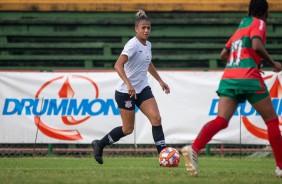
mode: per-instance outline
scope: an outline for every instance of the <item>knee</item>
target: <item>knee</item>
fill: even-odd
[[[161,125],[161,116],[159,115],[157,115],[155,116],[150,119],[151,123],[153,126],[157,126]]]
[[[128,135],[132,133],[134,129],[134,126],[130,126],[126,127],[123,126],[122,130],[123,130],[124,135]]]

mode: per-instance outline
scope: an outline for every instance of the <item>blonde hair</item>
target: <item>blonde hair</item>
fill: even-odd
[[[144,21],[147,22],[151,22],[149,18],[147,16],[144,10],[138,10],[138,12],[136,14],[135,22],[135,26],[137,26],[140,22]]]

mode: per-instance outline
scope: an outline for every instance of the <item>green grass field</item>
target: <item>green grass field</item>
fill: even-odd
[[[154,183],[159,184],[170,183],[213,184],[211,183],[224,184],[238,184],[242,183],[251,184],[255,183],[262,184],[282,184],[282,179],[278,178],[274,175],[274,160],[270,158],[225,158],[213,157],[209,158],[203,157],[199,157],[200,172],[198,177],[192,177],[185,169],[183,157],[178,168],[164,168],[159,166],[157,158],[149,157],[104,157],[104,165],[98,165],[94,159],[88,157],[84,158],[62,157],[39,157],[37,158],[0,158],[0,183],[7,184],[18,183],[25,184],[33,184],[48,183],[56,184],[73,183],[77,184],[84,183],[108,183],[123,184],[127,183],[134,184],[143,183],[141,184]]]

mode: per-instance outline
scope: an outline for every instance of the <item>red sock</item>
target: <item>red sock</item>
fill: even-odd
[[[222,117],[217,116],[215,119],[205,124],[200,132],[192,145],[192,148],[198,153],[201,149],[205,147],[205,146],[212,138],[216,133],[225,128],[228,126],[228,122]]]
[[[282,140],[281,133],[279,127],[279,122],[278,118],[274,118],[274,119],[267,121],[266,123],[268,130],[268,137],[270,144],[271,145],[274,156],[276,163],[277,166],[281,169],[282,169]]]

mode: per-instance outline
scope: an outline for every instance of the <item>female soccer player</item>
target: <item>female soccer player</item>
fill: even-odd
[[[115,94],[115,99],[119,108],[122,121],[122,126],[117,127],[112,130],[100,140],[95,140],[91,143],[94,150],[94,157],[99,164],[103,164],[103,160],[102,156],[104,147],[118,141],[121,138],[132,133],[134,128],[135,112],[135,104],[149,120],[152,125],[152,132],[157,150],[160,153],[162,149],[166,147],[164,134],[161,123],[161,119],[158,107],[148,82],[147,73],[148,72],[157,80],[162,88],[167,94],[170,93],[170,87],[161,79],[152,62],[151,44],[148,40],[151,30],[151,22],[143,10],[139,10],[136,15],[135,28],[136,35],[127,42],[121,54],[117,60],[114,67],[121,79],[122,79],[116,89]]]
[[[185,160],[187,169],[191,174],[196,176],[198,173],[198,168],[197,153],[211,140],[213,136],[221,130],[227,127],[230,119],[234,113],[239,103],[248,100],[261,116],[265,122],[267,126],[269,142],[272,148],[276,164],[275,175],[282,178],[282,143],[281,134],[279,128],[279,121],[272,105],[271,99],[266,86],[260,74],[259,66],[261,65],[261,58],[270,64],[274,69],[274,73],[281,71],[282,67],[281,63],[274,61],[269,55],[264,46],[266,39],[266,22],[268,15],[268,4],[266,0],[251,0],[249,6],[248,17],[243,18],[238,28],[226,44],[221,53],[221,58],[228,61],[219,85],[217,92],[219,96],[218,114],[216,118],[208,123],[204,126],[191,146],[184,146],[181,150]]]

